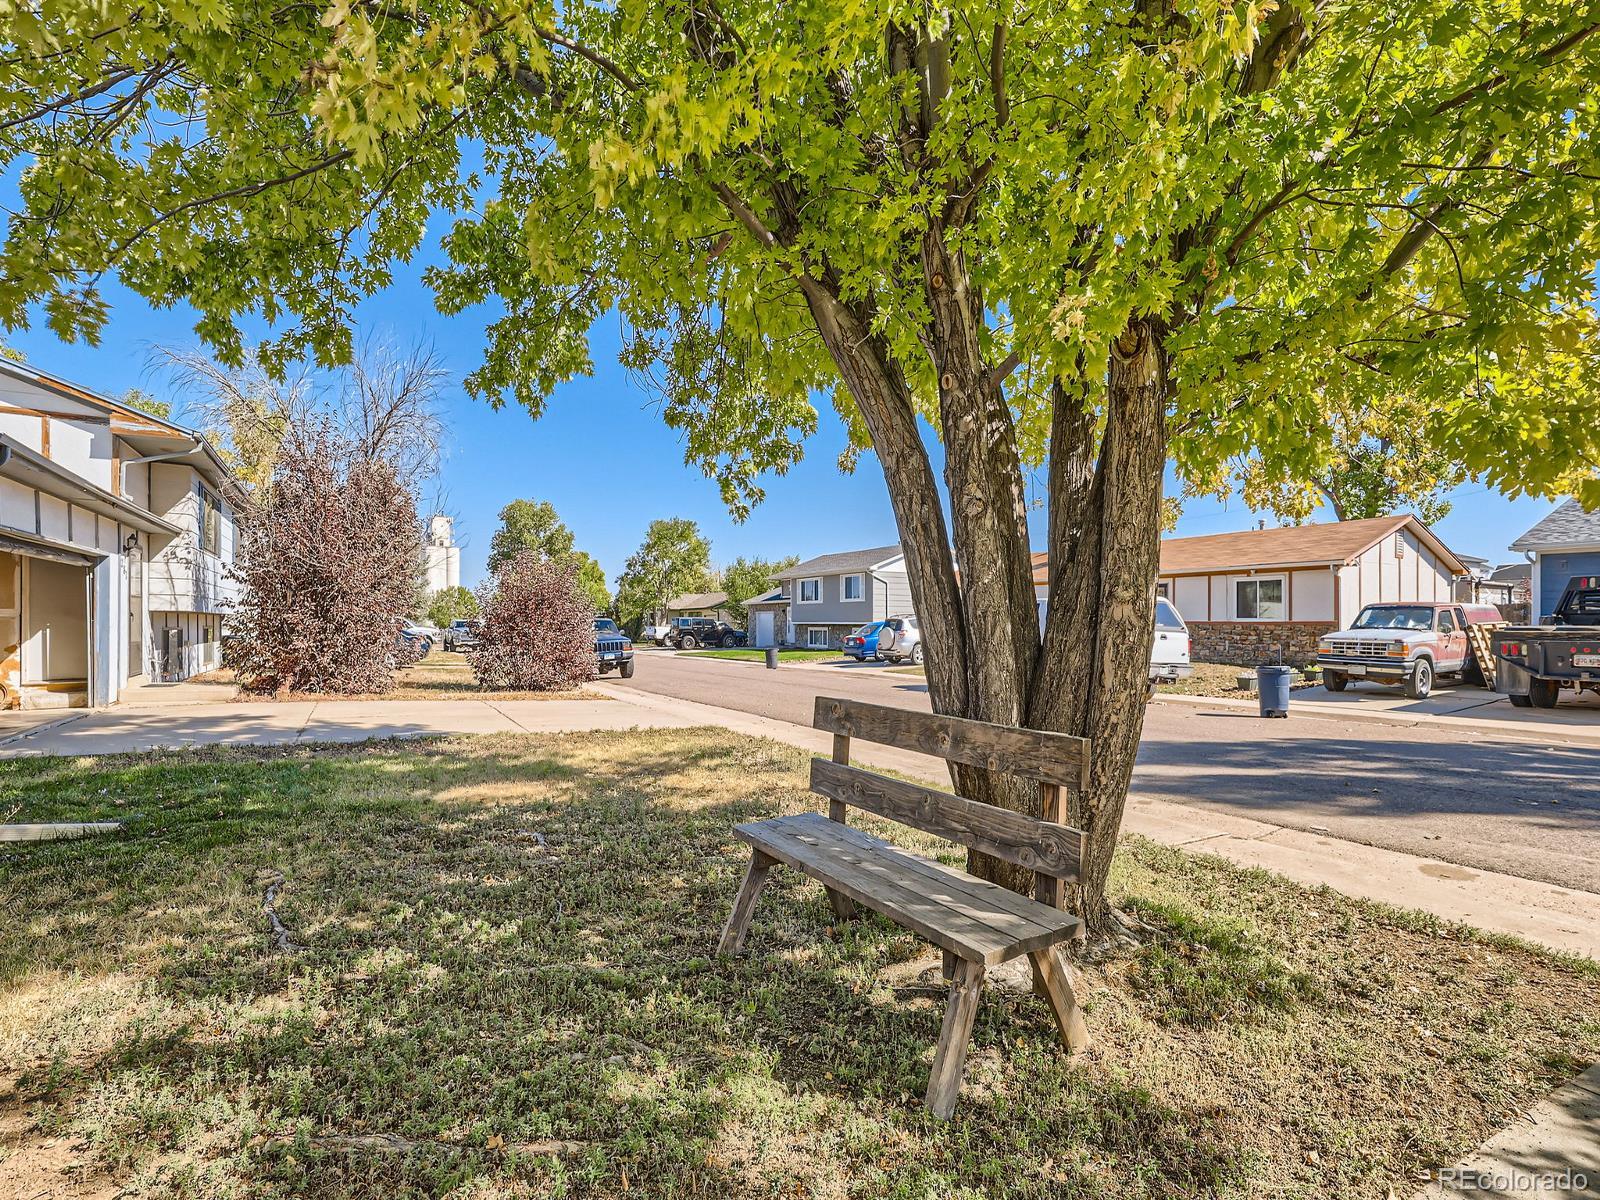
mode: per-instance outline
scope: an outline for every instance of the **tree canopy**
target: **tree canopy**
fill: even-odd
[[[617,581],[617,608],[620,620],[632,624],[677,595],[687,592],[703,591],[711,586],[710,545],[694,521],[684,518],[670,518],[651,521],[641,546],[628,559]]]
[[[574,553],[575,537],[549,502],[517,499],[504,506],[499,513],[500,524],[492,537],[487,565],[490,572],[495,572],[514,559],[524,550],[533,550],[541,559],[559,559]]]
[[[478,616],[480,609],[478,599],[470,589],[459,585],[442,589],[429,599],[426,615],[427,622],[442,630],[456,620],[466,620]]]
[[[799,562],[797,555],[774,560],[742,556],[735,559],[721,570],[721,587],[728,596],[728,608],[744,619],[745,614],[744,603],[772,589],[775,574]]]

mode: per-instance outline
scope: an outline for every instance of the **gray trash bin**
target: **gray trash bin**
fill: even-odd
[[[778,665],[778,647],[767,647],[765,650],[765,664],[768,669],[776,669]]]
[[[1259,710],[1262,717],[1287,718],[1289,708],[1291,684],[1294,671],[1292,667],[1285,665],[1268,665],[1258,667],[1256,672],[1258,687]]]

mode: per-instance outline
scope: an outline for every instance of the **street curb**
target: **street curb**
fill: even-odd
[[[1553,740],[1564,740],[1587,746],[1600,746],[1600,724],[1592,731],[1581,728],[1563,727],[1534,729],[1446,714],[1403,714],[1391,712],[1347,711],[1344,706],[1328,705],[1305,701],[1296,704],[1291,697],[1290,720],[1297,716],[1320,720],[1417,728],[1428,727],[1497,734],[1511,740],[1547,743]],[[1158,704],[1174,703],[1193,706],[1216,706],[1253,711],[1258,710],[1258,701],[1225,697],[1209,697],[1178,694],[1159,694],[1152,702]]]

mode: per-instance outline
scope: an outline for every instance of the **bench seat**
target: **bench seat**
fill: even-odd
[[[815,812],[738,825],[733,832],[757,851],[823,883],[827,887],[882,914],[964,960],[992,966],[1073,937],[1080,923],[1077,917],[940,863]]]

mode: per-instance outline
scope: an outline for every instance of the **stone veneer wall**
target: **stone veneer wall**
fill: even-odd
[[[1281,646],[1284,661],[1297,667],[1315,660],[1317,642],[1321,635],[1336,628],[1332,622],[1222,622],[1188,621],[1191,643],[1191,656],[1194,661],[1254,666],[1276,661]]]

